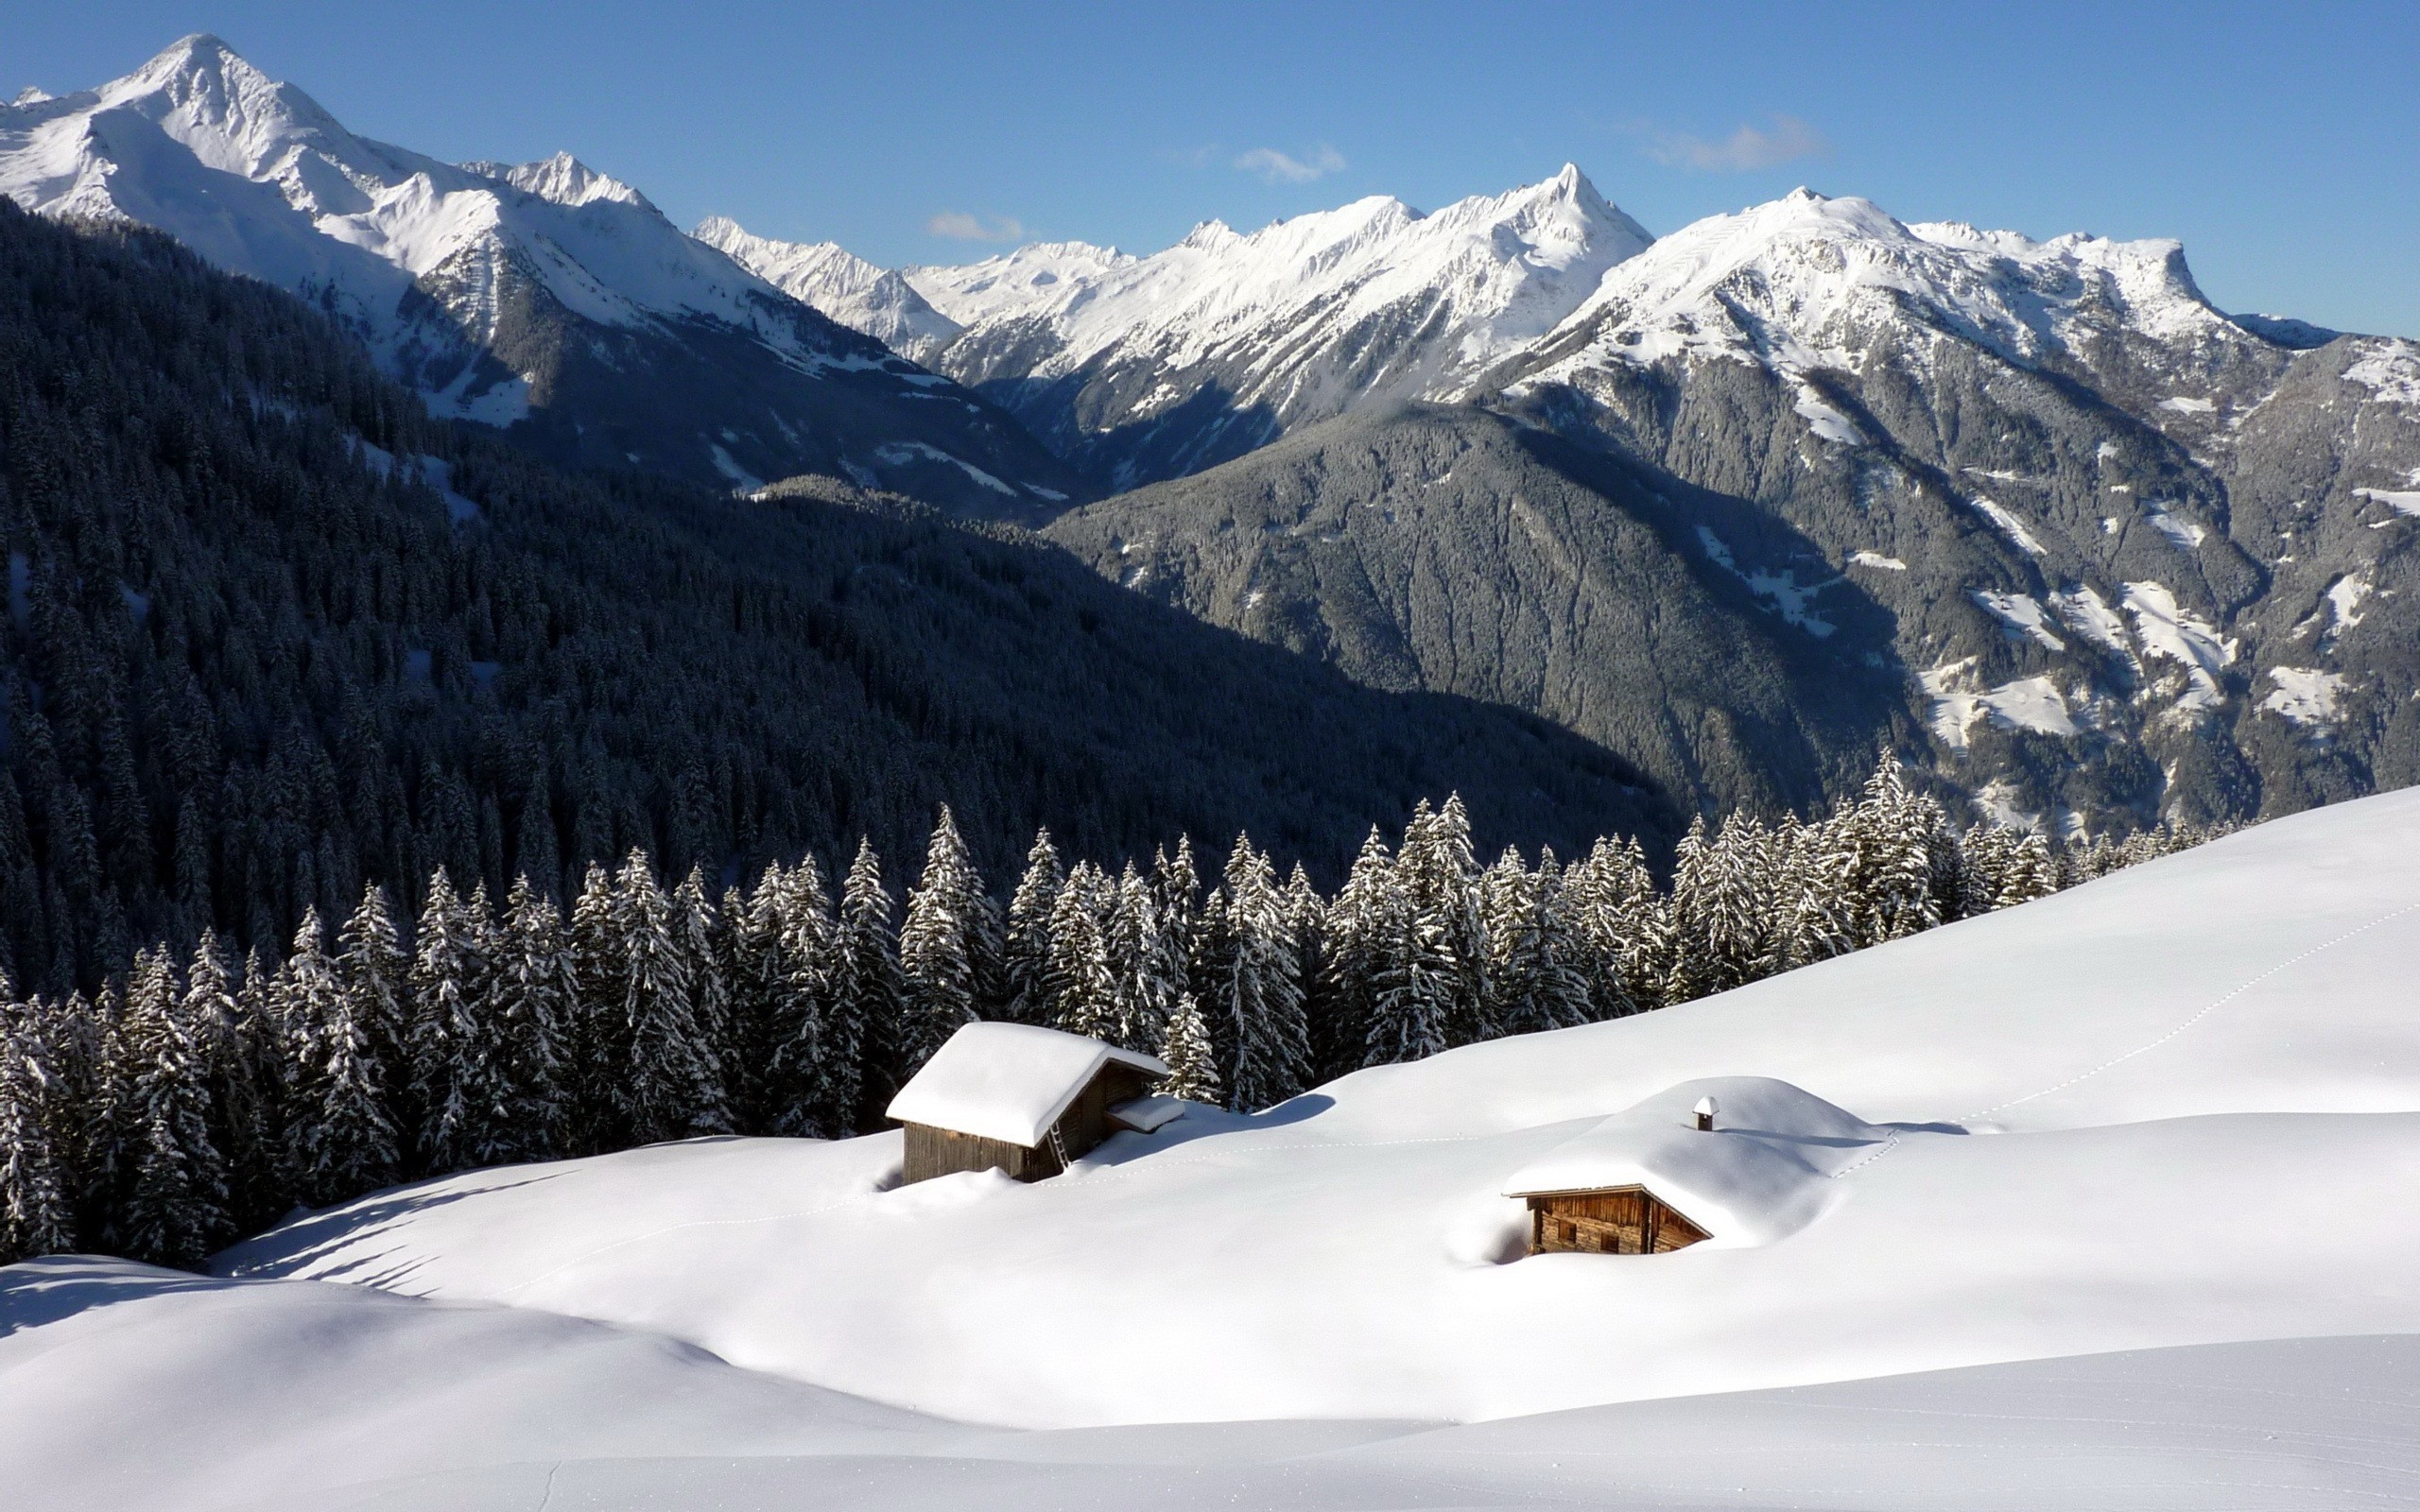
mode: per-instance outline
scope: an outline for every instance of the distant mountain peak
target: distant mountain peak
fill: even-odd
[[[656,209],[637,189],[589,167],[566,151],[559,151],[544,159],[522,164],[505,164],[482,160],[462,164],[465,170],[482,177],[496,180],[555,204],[574,208],[602,199],[630,205],[652,212]]]

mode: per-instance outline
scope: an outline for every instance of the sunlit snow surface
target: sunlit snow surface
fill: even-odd
[[[1153,1138],[1122,1134],[1068,1177],[1033,1186],[969,1175],[890,1191],[898,1140],[708,1142],[449,1178],[309,1217],[221,1258],[241,1287],[72,1260],[0,1271],[0,1476],[60,1505],[480,1507],[1090,1506],[2340,1507],[2394,1503],[2420,1485],[2420,1030],[2408,969],[2420,941],[2420,792],[2290,817],[2052,898],[1659,1013],[1360,1074],[1251,1121],[1191,1115]],[[1649,1257],[1516,1256],[1522,1217],[1506,1181],[1602,1118],[1701,1077],[1782,1078],[1881,1131],[1823,1177],[1838,1193],[1809,1223],[1771,1242]]]

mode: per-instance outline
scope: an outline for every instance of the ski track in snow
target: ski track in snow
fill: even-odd
[[[2308,959],[2347,942],[2393,919],[2420,909],[2420,901],[2386,912],[2367,922],[2303,951],[2242,982],[2160,1037],[2055,1085],[1966,1114],[1957,1121],[1962,1123],[2051,1095],[2161,1047],[2185,1034],[2227,1004],[2265,981]]]

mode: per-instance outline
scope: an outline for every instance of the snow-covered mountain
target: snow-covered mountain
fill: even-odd
[[[1649,235],[1569,165],[1550,180],[1499,196],[1471,198],[1426,215],[1392,198],[1375,197],[1244,233],[1210,221],[1167,250],[1140,259],[1076,243],[1036,248],[959,269],[910,268],[908,278],[938,310],[968,327],[937,359],[940,369],[1006,404],[1063,455],[1118,488],[1185,473],[1243,454],[1290,428],[1354,410],[1458,387],[1496,361],[1552,331],[1596,286],[1604,271],[1646,247]]]
[[[2408,962],[2420,942],[2420,792],[2301,815],[2050,897],[1664,1010],[1365,1071],[1249,1118],[1198,1108],[1152,1134],[1121,1133],[1058,1177],[1027,1186],[983,1172],[899,1186],[901,1138],[697,1140],[574,1161],[463,1173],[303,1215],[219,1257],[210,1277],[65,1255],[0,1270],[0,1474],[41,1507],[364,1507],[767,1505],[838,1508],[1601,1506],[1622,1508],[2326,1512],[2395,1503],[2420,1473],[2420,1021],[2409,1010]],[[1712,1239],[1668,1255],[1524,1255],[1529,1213],[1505,1193],[1526,1168],[1607,1128],[1653,1129],[1698,1195],[1732,1175]],[[1696,1131],[1687,1109],[1711,1091],[1718,1127]]]
[[[1908,717],[1869,736],[1928,752],[1941,778],[2003,817],[2121,826],[2160,815],[2241,817],[2420,780],[2420,586],[2402,543],[2420,513],[2420,404],[2410,345],[2221,313],[2198,289],[2177,243],[2065,236],[2044,241],[1957,224],[1904,224],[1869,202],[1801,192],[1689,225],[1615,263],[1546,332],[1485,348],[1495,360],[1426,374],[1422,398],[1490,410],[1619,461],[1629,481],[1565,467],[1566,482],[1605,495],[1566,528],[1547,528],[1537,486],[1447,416],[1379,414],[1063,518],[1050,528],[1103,571],[1234,627],[1337,660],[1374,680],[1521,703],[1606,742],[1674,782],[1704,787],[1737,737],[1751,765],[1782,761],[1773,731],[1653,712],[1753,707],[1728,689],[1749,662],[1690,668],[1651,648],[1697,637],[1636,558],[1608,556],[1616,518],[1651,519],[1672,555],[1756,605],[1773,630],[1839,666],[1823,683],[1845,692],[1871,669],[1897,687]],[[1574,648],[1635,616],[1645,627],[1615,652]],[[1206,423],[1261,427],[1263,412],[1236,404]],[[1245,362],[1275,369],[1288,351],[1280,331]],[[1039,379],[1014,404],[1070,397]],[[1717,781],[1716,809],[1754,793]]]
[[[527,165],[450,164],[354,134],[296,87],[268,78],[215,38],[195,35],[99,89],[0,108],[0,191],[40,214],[128,220],[166,232],[219,266],[300,292],[360,335],[390,369],[424,391],[436,411],[499,425],[525,424],[550,450],[582,461],[632,463],[738,485],[805,471],[834,472],[1008,516],[1033,515],[1065,495],[1069,475],[1004,416],[830,320],[676,229],[639,193],[562,155]]]
[[[877,339],[894,352],[920,363],[928,361],[962,331],[960,323],[938,312],[899,272],[879,267],[829,242],[815,244],[789,243],[752,235],[728,217],[712,216],[694,229],[692,236],[722,251],[748,270],[842,324]]]

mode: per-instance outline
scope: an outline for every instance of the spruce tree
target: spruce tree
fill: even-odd
[[[619,1113],[630,1143],[642,1144],[730,1131],[717,1058],[696,1018],[692,964],[681,942],[671,901],[656,884],[646,852],[633,849],[614,881],[612,923],[614,971],[624,993],[620,1016],[630,1052],[618,1087]]]
[[[493,998],[490,1012],[501,1044],[509,1097],[514,1112],[497,1157],[506,1160],[553,1160],[567,1150],[571,1114],[565,1079],[568,1063],[562,1034],[573,988],[568,942],[556,905],[524,875],[516,880],[508,898],[506,913],[496,936],[490,977]]]
[[[351,1019],[354,1031],[363,1037],[384,1080],[376,1091],[383,1104],[390,1108],[402,1107],[410,1071],[406,1041],[410,988],[410,959],[402,947],[384,887],[372,883],[339,932],[335,971],[342,988],[352,999]]]
[[[484,902],[459,899],[441,867],[432,877],[417,929],[409,982],[412,1002],[408,1047],[419,1165],[426,1174],[442,1174],[509,1161],[519,1150],[522,1110],[513,1088],[507,1045],[495,1018]]]
[[[1449,1046],[1486,1037],[1485,938],[1477,884],[1478,874],[1466,814],[1458,795],[1450,795],[1444,804],[1433,812],[1419,804],[1405,834],[1394,870],[1415,920],[1414,936],[1427,941],[1446,988],[1445,1018],[1443,1026]]]
[[[346,988],[325,949],[316,909],[307,908],[275,988],[298,1064],[285,1137],[290,1170],[300,1201],[324,1207],[395,1182],[401,1177],[397,1130],[384,1091],[389,1080],[375,1040],[362,1022],[363,1001]]]
[[[734,1128],[728,1077],[736,1046],[734,1038],[735,1008],[725,967],[727,943],[722,935],[722,915],[714,898],[708,893],[701,868],[693,865],[670,899],[677,941],[690,967],[692,1016],[697,1036],[714,1062],[721,1104],[719,1129],[728,1133]],[[829,936],[828,906],[816,885],[811,924],[820,946],[813,953],[820,957]],[[804,867],[809,884],[814,883],[811,858]]]
[[[1322,1013],[1310,1023],[1321,1079],[1330,1079],[1371,1063],[1378,982],[1386,975],[1407,933],[1402,915],[1407,905],[1393,873],[1393,856],[1374,825],[1366,838],[1345,882],[1327,914],[1325,981],[1318,997]]]
[[[1219,1107],[1221,1090],[1216,1053],[1200,1007],[1188,993],[1178,1001],[1168,1018],[1156,1053],[1171,1073],[1157,1090],[1161,1095]]]
[[[128,1171],[119,1242],[130,1258],[191,1268],[234,1235],[223,1154],[213,1141],[209,1076],[203,1052],[187,1024],[165,945],[138,954],[129,983],[122,1026],[130,1085]]]
[[[226,1158],[232,1216],[239,1230],[276,1216],[280,1201],[274,1063],[284,1049],[241,1000],[238,988],[215,931],[204,929],[190,959],[181,1014],[202,1054],[208,1084],[212,1140]]]
[[[1231,1051],[1224,1079],[1231,1108],[1251,1112],[1279,1104],[1303,1091],[1309,1069],[1307,1027],[1303,1019],[1299,969],[1270,863],[1240,833],[1226,868],[1220,898],[1223,927],[1207,983],[1212,1010],[1228,1022]]]
[[[1107,883],[1096,867],[1089,861],[1077,863],[1057,893],[1050,917],[1044,968],[1039,985],[1040,1004],[1050,1025],[1063,1031],[1115,1042],[1119,1031],[1116,985],[1110,961],[1103,914]]]
[[[898,962],[892,902],[882,882],[878,858],[869,840],[861,838],[843,887],[829,1031],[836,1046],[856,1045],[855,1056],[838,1053],[828,1058],[838,1096],[843,1077],[854,1075],[857,1081],[855,1128],[867,1126],[896,1085],[897,1038],[904,1019],[906,988]]]
[[[1007,1001],[1002,1016],[1011,1021],[1046,1024],[1054,1016],[1046,1005],[1044,979],[1049,968],[1054,911],[1066,880],[1060,858],[1046,828],[1039,831],[1028,856],[1028,865],[1007,910],[1004,943],[1004,973]]]
[[[591,862],[571,910],[568,937],[573,990],[565,1018],[570,1154],[592,1154],[621,1147],[627,1142],[621,1108],[621,1080],[631,1057],[626,979],[616,923],[617,901],[611,877],[602,865]]]
[[[0,1014],[0,1265],[76,1247],[66,1142],[57,1136],[60,1122],[68,1113],[60,1079],[50,1068],[48,1048],[40,1036],[32,1016],[11,1002]]]
[[[948,806],[943,805],[931,839],[924,871],[909,898],[907,918],[898,940],[905,998],[898,1045],[901,1074],[910,1074],[959,1028],[980,1017],[998,971],[1000,930],[997,912],[971,861]]]

